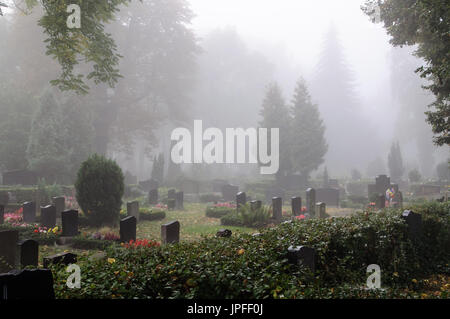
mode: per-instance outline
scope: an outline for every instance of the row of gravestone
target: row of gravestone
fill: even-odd
[[[403,196],[401,191],[399,191],[399,185],[397,184],[391,183],[390,177],[386,175],[378,175],[375,179],[375,184],[368,184],[368,195],[370,199],[373,194],[376,194],[376,199],[375,204],[377,209],[385,208],[386,196],[386,191],[389,189],[393,189],[394,193],[394,198],[393,196],[392,203],[394,208],[403,208]]]
[[[315,197],[315,189],[309,188],[306,192],[306,213],[311,217],[326,218],[326,204],[322,202],[316,202]],[[282,218],[282,197],[272,197],[272,203],[273,219],[277,222],[281,222]],[[301,197],[297,196],[298,197],[292,197],[291,200],[292,216],[300,216],[302,211],[302,201]],[[246,192],[240,192],[235,195],[236,201],[236,206],[238,210],[241,206],[246,204]],[[251,209],[258,209],[262,207],[262,201],[258,200],[255,200],[250,202]]]
[[[175,189],[169,189],[168,192],[168,205],[167,205],[169,210],[183,210],[184,208],[184,192],[181,191],[177,193]],[[155,205],[158,204],[159,198],[158,188],[157,187],[151,189],[148,194],[148,200],[151,205]]]
[[[14,270],[8,273],[0,274],[0,300],[9,299],[54,299],[53,278],[51,271],[47,269],[33,269],[31,270]],[[317,253],[315,249],[307,246],[296,246],[290,245],[287,250],[287,257],[289,263],[303,267],[307,267],[311,272],[315,273],[317,262]],[[411,239],[415,242],[419,241],[422,234],[422,216],[411,211],[403,211],[402,216],[408,226],[408,232]],[[62,253],[44,259],[44,268],[48,267],[49,263],[60,263],[68,265],[76,262],[77,258],[76,254],[66,253]],[[179,238],[180,223],[177,221],[164,225],[161,230],[167,238],[171,237],[173,242],[177,242]],[[217,233],[218,237],[231,237],[231,231],[227,230],[222,230]],[[253,235],[258,238],[259,233]],[[135,218],[131,215],[130,218]],[[3,232],[0,232],[1,237]]]

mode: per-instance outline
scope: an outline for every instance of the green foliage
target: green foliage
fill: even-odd
[[[418,183],[423,178],[418,170],[419,169],[413,169],[408,173],[408,177],[410,181],[410,182],[414,183]]]
[[[291,110],[292,114],[290,140],[291,138],[292,156],[291,160],[294,170],[299,171],[303,176],[308,177],[310,173],[318,168],[324,161],[324,157],[328,149],[324,135],[325,133],[325,128],[318,109],[318,106],[312,103],[305,81],[301,79],[297,83],[293,97]],[[325,179],[328,179],[328,173],[325,168],[324,182],[329,183]]]
[[[228,207],[224,207],[208,206],[206,209],[206,217],[215,218],[220,218],[224,217],[224,216],[236,211],[236,208]]]
[[[206,194],[201,194],[199,195],[199,199],[201,203],[216,202],[217,202],[222,199],[222,196],[220,194],[210,193],[204,193]]]
[[[392,144],[390,152],[388,155],[388,165],[391,178],[395,181],[400,181],[404,173],[404,169],[402,157],[399,144],[398,142]]]
[[[393,38],[389,41],[395,46],[417,45],[416,55],[425,61],[424,65],[415,71],[422,77],[432,81],[431,85],[425,86],[436,96],[436,101],[429,106],[435,108],[427,113],[427,120],[431,125],[435,134],[434,141],[437,145],[450,145],[450,137],[449,133],[450,125],[449,119],[450,109],[450,62],[449,58],[450,46],[450,40],[448,36],[450,11],[450,3],[445,0],[430,1],[426,0],[372,0],[367,2],[363,9],[368,14],[372,13],[373,4],[379,5],[380,9],[381,19],[388,33]]]
[[[450,180],[450,162],[448,161],[444,162],[443,162],[437,165],[436,169],[437,175],[440,181]]]
[[[95,154],[87,159],[80,167],[75,185],[77,201],[86,216],[92,224],[98,226],[102,225],[113,226],[117,224],[122,203],[122,198],[124,191],[124,177],[122,171],[115,161],[106,158]]]
[[[263,206],[257,209],[252,209],[250,204],[246,203],[245,205],[241,205],[238,210],[235,209],[226,215],[221,218],[221,224],[227,226],[240,226],[251,227],[255,228],[262,227],[267,225],[270,219],[272,214],[272,210],[268,207]]]
[[[200,241],[152,248],[126,249],[111,246],[107,251],[107,257],[112,259],[90,261],[83,255],[78,262],[85,282],[89,283],[78,289],[68,289],[66,285],[67,275],[64,265],[52,265],[55,281],[56,298],[168,298],[209,299],[322,298],[389,298],[405,296],[405,289],[412,290],[412,279],[419,280],[437,272],[444,272],[449,259],[448,224],[450,217],[448,204],[434,203],[427,207],[415,207],[422,215],[424,223],[424,235],[422,244],[413,243],[408,235],[407,226],[398,210],[386,210],[380,213],[362,213],[346,218],[313,219],[294,222],[263,231],[261,236],[253,237],[250,233],[226,238],[211,237]],[[303,245],[317,249],[317,273],[313,276],[303,268],[287,263],[287,248],[291,245]],[[382,272],[382,290],[365,289],[367,277],[366,268],[373,263],[380,265]],[[431,231],[435,227],[440,230],[436,232]]]
[[[139,213],[140,220],[153,221],[157,220],[161,220],[165,218],[166,216],[166,212],[161,210],[153,209],[149,210],[144,208],[140,208]]]
[[[163,184],[164,182],[164,155],[165,154],[161,153],[159,155],[154,157],[153,165],[151,174],[152,178],[153,179],[157,180],[160,184]]]

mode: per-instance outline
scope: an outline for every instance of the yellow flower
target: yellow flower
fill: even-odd
[[[395,272],[394,271],[393,276],[398,277],[399,276],[397,272]]]
[[[240,249],[238,252],[238,255],[240,255],[244,254],[245,250],[244,249]]]
[[[422,293],[421,296],[422,299],[426,298],[429,296],[425,293]]]
[[[108,263],[112,264],[116,262],[117,261],[113,258],[109,258],[107,259]]]
[[[412,282],[416,284],[417,282],[417,280],[416,279],[412,279]]]

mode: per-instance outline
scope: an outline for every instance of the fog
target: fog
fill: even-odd
[[[391,144],[396,141],[400,143],[406,174],[416,167],[425,178],[435,177],[435,166],[450,156],[448,147],[433,146],[431,127],[425,120],[424,113],[434,97],[420,87],[426,83],[413,71],[424,62],[412,55],[413,48],[394,48],[389,42],[389,37],[382,25],[372,23],[360,8],[364,1],[354,0],[337,1],[263,0],[188,0],[194,16],[188,32],[181,32],[172,38],[160,32],[152,7],[135,2],[118,13],[117,20],[106,27],[117,43],[121,56],[120,71],[123,76],[113,90],[105,85],[90,83],[90,93],[84,96],[60,92],[48,83],[60,73],[59,66],[45,52],[44,36],[37,22],[41,13],[37,8],[31,16],[24,16],[14,9],[4,9],[5,16],[0,19],[1,102],[3,109],[8,104],[22,105],[24,113],[31,117],[37,108],[37,99],[46,91],[53,92],[60,104],[71,104],[82,113],[75,131],[89,120],[94,130],[91,151],[110,155],[118,161],[123,169],[143,180],[151,177],[154,156],[162,152],[169,158],[171,144],[170,133],[176,127],[192,128],[194,119],[203,120],[204,127],[213,126],[221,129],[258,127],[262,119],[260,114],[268,86],[278,82],[284,100],[289,106],[298,79],[304,79],[313,102],[317,104],[325,129],[325,137],[328,149],[323,161],[309,176],[315,178],[327,167],[330,177],[347,178],[354,168],[367,177],[388,172],[386,163]],[[181,167],[187,175],[196,178],[247,176],[258,178],[258,165],[187,165]],[[22,168],[27,165],[3,160],[2,170]],[[158,14],[171,14],[169,5]],[[75,68],[82,72],[87,66],[81,64]],[[166,159],[166,173],[173,173]],[[198,47],[188,47],[192,38]],[[19,158],[24,153],[23,149],[17,152]],[[17,143],[27,143],[17,137]]]

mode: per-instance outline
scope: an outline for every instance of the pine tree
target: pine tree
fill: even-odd
[[[394,142],[391,147],[390,153],[388,155],[388,164],[390,175],[393,181],[394,181],[398,182],[402,177],[404,173],[404,169],[402,157],[400,147],[398,142]]]
[[[260,122],[260,127],[268,129],[267,140],[268,138],[268,152],[271,152],[270,146],[271,136],[271,128],[279,128],[279,169],[276,175],[276,179],[279,181],[281,177],[286,175],[292,172],[289,141],[290,130],[289,129],[289,111],[287,107],[280,88],[277,83],[271,83],[268,88],[263,102],[262,109],[260,112],[262,119]]]
[[[159,155],[154,157],[153,166],[151,175],[153,177],[151,178],[157,180],[161,185],[164,181],[164,155],[165,154],[161,153]]]
[[[317,169],[324,161],[324,157],[328,149],[324,135],[325,133],[325,127],[319,113],[317,105],[313,104],[305,83],[301,78],[297,83],[292,102],[291,110],[292,118],[290,125],[291,131],[290,139],[291,141],[291,157],[293,169],[299,172],[303,177],[308,178],[311,172]]]

